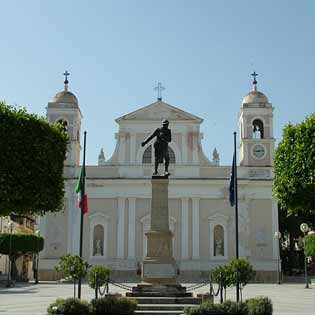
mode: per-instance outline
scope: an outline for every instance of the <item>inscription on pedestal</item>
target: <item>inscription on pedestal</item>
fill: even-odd
[[[153,278],[170,278],[175,277],[175,273],[174,266],[171,264],[144,264],[143,267],[143,273],[144,277]]]

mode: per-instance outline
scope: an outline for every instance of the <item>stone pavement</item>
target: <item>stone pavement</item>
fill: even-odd
[[[0,314],[9,315],[42,315],[46,314],[46,307],[58,297],[73,297],[73,285],[68,284],[43,283],[38,285],[30,284],[19,284],[15,287],[9,289],[0,287]],[[310,289],[304,289],[303,284],[284,284],[280,285],[272,284],[251,284],[245,287],[243,294],[244,299],[261,295],[270,297],[274,305],[274,315],[315,315],[315,285]],[[88,300],[94,297],[94,291],[84,284],[82,290],[82,297]],[[227,298],[235,301],[235,288],[230,288],[227,292]],[[209,289],[209,285],[194,291],[195,294],[200,293],[206,293]],[[110,292],[114,292],[125,293],[125,291],[111,285]],[[128,283],[128,287],[135,284]],[[193,284],[187,284],[188,287]]]

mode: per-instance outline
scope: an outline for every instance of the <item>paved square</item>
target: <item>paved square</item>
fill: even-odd
[[[0,313],[6,315],[42,315],[46,314],[46,307],[58,297],[73,297],[73,285],[69,284],[60,284],[50,283],[37,285],[31,284],[19,284],[13,288],[0,288]],[[315,315],[315,287],[305,290],[303,284],[284,284],[280,285],[272,284],[249,284],[244,290],[243,295],[244,299],[251,297],[262,295],[270,297],[274,305],[274,315]],[[94,291],[84,284],[82,290],[82,297],[88,300],[94,297]],[[227,298],[235,300],[235,288],[230,288],[227,292]],[[117,292],[124,293],[125,291],[111,285],[110,292]],[[209,286],[194,291],[194,293],[204,293],[209,290]],[[193,284],[187,284],[188,287]],[[134,285],[129,283],[129,286]]]

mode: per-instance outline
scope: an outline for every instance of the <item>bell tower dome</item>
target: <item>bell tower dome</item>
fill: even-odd
[[[254,79],[253,82],[252,91],[246,94],[243,99],[239,117],[240,141],[240,166],[273,166],[273,159],[275,140],[273,134],[273,108],[265,94],[257,90],[257,82],[256,78],[258,75],[255,71],[252,75]]]
[[[81,148],[80,143],[80,134],[82,115],[79,107],[79,103],[77,97],[73,93],[69,91],[68,86],[69,82],[67,77],[71,74],[66,70],[64,74],[65,78],[64,83],[64,90],[56,94],[51,102],[48,103],[47,110],[47,117],[49,121],[54,122],[63,122],[64,127],[68,134],[70,142],[66,160],[65,162],[65,166],[75,166],[79,165],[80,161],[80,152]]]

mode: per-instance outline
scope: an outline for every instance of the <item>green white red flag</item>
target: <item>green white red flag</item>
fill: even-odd
[[[84,191],[84,186],[83,188],[84,183],[83,178],[84,180],[85,174],[84,167],[82,167],[80,173],[76,186],[76,190],[75,190],[78,195],[78,205],[77,203],[78,208],[82,209],[84,214],[88,212],[88,202],[87,195],[85,192],[83,198],[82,197],[82,191]]]

